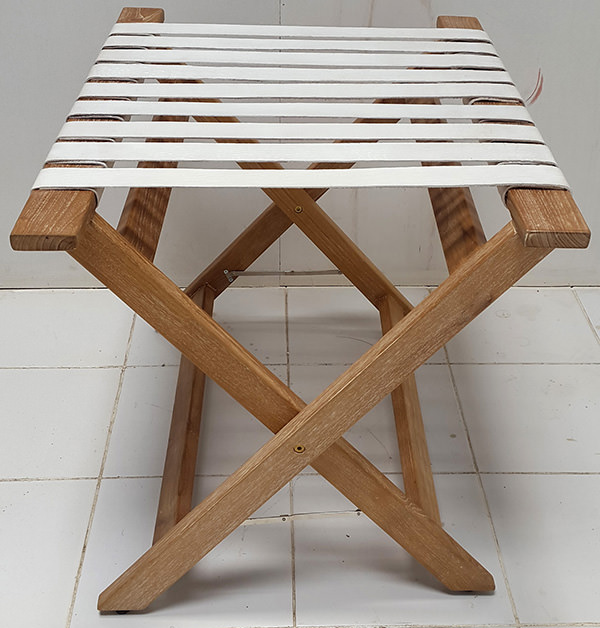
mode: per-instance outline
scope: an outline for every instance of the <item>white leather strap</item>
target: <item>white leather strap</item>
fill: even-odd
[[[89,79],[131,78],[142,79],[152,78],[205,80],[210,79],[241,81],[276,81],[286,83],[298,81],[309,83],[337,82],[368,83],[378,82],[391,83],[456,83],[467,82],[490,83],[508,83],[507,73],[500,70],[463,69],[450,67],[442,69],[430,68],[417,69],[370,67],[293,67],[226,65],[187,65],[171,66],[136,63],[122,64],[105,62],[94,65],[88,76]]]
[[[119,23],[114,25],[111,34],[159,34],[209,36],[215,35],[261,37],[327,38],[362,39],[427,39],[439,41],[490,41],[485,31],[468,29],[406,28],[362,27],[332,27],[310,26],[269,25],[209,24],[157,23]]]
[[[84,187],[168,187],[289,188],[400,187],[454,187],[459,180],[461,186],[508,186],[523,185],[529,187],[567,187],[566,182],[560,170],[556,166],[540,165],[517,165],[507,164],[492,166],[446,166],[382,168],[357,168],[350,170],[303,169],[261,170],[142,168],[47,168],[41,171],[34,185],[38,188],[78,189]]]
[[[423,54],[330,52],[296,52],[182,49],[176,50],[105,49],[101,51],[98,58],[98,62],[179,63],[191,63],[274,66],[359,67],[383,67],[406,68],[415,67],[497,69],[504,69],[501,61],[497,56],[473,54],[447,54],[441,53]]]
[[[112,35],[107,40],[104,48],[126,48],[130,47],[145,48],[180,48],[230,50],[282,50],[291,51],[296,50],[363,51],[428,52],[466,52],[484,54],[496,54],[493,46],[488,42],[413,40],[396,38],[375,40],[359,39],[288,39],[276,38],[206,37],[137,35]]]
[[[65,123],[59,134],[59,139],[83,139],[95,137],[122,138],[244,139],[283,139],[306,140],[317,139],[340,140],[419,140],[423,141],[440,140],[466,140],[544,142],[535,126],[502,124],[443,124],[430,123],[408,124],[298,123],[278,123],[178,122],[134,122],[74,121]],[[158,157],[162,148],[157,144],[154,149]]]
[[[407,162],[522,162],[556,164],[548,146],[533,143],[525,144],[490,142],[432,142],[420,143],[387,141],[375,143],[312,143],[223,143],[189,142],[182,143],[162,142],[158,152],[154,143],[140,142],[57,142],[51,150],[47,162],[62,162],[90,160],[101,162],[125,161],[204,162],[230,161],[235,162],[368,162],[376,161]]]
[[[87,100],[76,102],[71,111],[70,117],[92,117],[102,115],[137,116],[164,115],[193,116],[278,117],[362,118],[393,119],[409,120],[418,118],[434,120],[439,119],[450,120],[454,119],[510,121],[515,122],[532,121],[529,113],[524,106],[494,105],[474,105],[467,107],[460,105],[444,105],[424,104],[420,105],[400,104],[345,102],[251,102],[200,102],[180,101],[174,102],[150,101],[110,100],[108,101]]]

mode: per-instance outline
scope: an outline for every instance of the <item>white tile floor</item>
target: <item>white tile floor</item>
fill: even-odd
[[[514,288],[418,370],[417,377],[444,527],[494,574],[498,590],[492,595],[450,594],[310,468],[275,496],[143,614],[99,615],[95,609],[96,595],[149,546],[177,371],[178,354],[105,290],[0,291],[0,387],[3,403],[0,431],[0,626],[14,628],[91,628],[95,627],[194,628],[325,626],[600,626],[600,288]],[[216,315],[223,325],[308,402],[378,338],[377,313],[350,288],[231,289],[217,302]],[[196,494],[200,500],[267,440],[270,433],[214,385],[208,385]],[[384,400],[348,433],[348,439],[395,482],[402,483],[389,400]],[[426,289],[410,288],[405,293],[415,302],[427,295]]]

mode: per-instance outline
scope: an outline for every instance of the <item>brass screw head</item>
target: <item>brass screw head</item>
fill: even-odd
[[[294,451],[297,453],[304,453],[305,451],[305,447],[302,445],[297,445],[294,447]]]
[[[294,212],[297,213],[301,213],[303,210],[304,209],[300,206],[296,206],[294,209]]]

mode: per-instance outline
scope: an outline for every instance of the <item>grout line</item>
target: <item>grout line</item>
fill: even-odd
[[[600,335],[597,330],[589,316],[588,312],[575,289],[572,289],[572,292],[575,298],[581,309],[583,314],[587,321],[589,326],[599,344],[600,342]]]
[[[485,491],[479,468],[465,417],[463,408],[453,371],[449,359],[447,348],[444,345],[444,351],[448,360],[448,367],[452,385],[461,420],[466,436],[468,445],[471,455],[474,468],[483,497],[493,536],[499,562],[512,611],[515,620],[516,626],[521,626],[515,601],[513,596],[501,551],[499,542],[495,526],[492,517],[488,499]]]
[[[110,292],[110,290],[104,286],[59,286],[29,287],[25,286],[17,287],[1,286],[0,292],[56,292],[99,291]],[[598,284],[581,284],[563,283],[565,284],[547,285],[543,284],[521,285],[512,286],[509,290],[556,290],[590,288],[598,288]],[[402,283],[394,284],[398,289],[415,288],[436,289],[441,284],[416,282],[417,283]],[[322,286],[306,285],[290,286],[294,288],[335,287],[340,287],[344,288],[353,286],[342,286],[335,284]],[[278,287],[269,284],[262,286],[255,286],[236,285],[230,289],[244,289],[261,287],[270,288]],[[180,285],[179,288],[186,289],[187,285]]]
[[[289,325],[289,313],[288,294],[288,290],[286,287],[284,294],[284,317],[285,337],[286,371],[287,385],[289,389],[291,380],[291,368],[290,370],[291,362],[290,358]]]
[[[467,624],[463,623],[459,624],[439,624],[441,623],[428,624],[404,623],[402,624],[386,624],[384,628],[514,628],[515,623]],[[559,623],[545,622],[543,623],[534,623],[520,624],[520,628],[596,628],[600,627],[600,622],[565,622]],[[381,624],[337,624],[333,625],[316,625],[306,626],[303,628],[382,628]]]
[[[72,597],[67,617],[66,628],[70,627],[72,621],[75,603],[80,583],[83,565],[91,532],[92,525],[94,518],[108,453],[113,429],[119,404],[133,336],[137,316],[134,314],[131,325],[120,375],[106,438],[104,451],[97,479],[95,491],[79,563],[74,585]]]
[[[290,514],[289,518],[290,526],[291,567],[291,594],[292,616],[292,624],[293,628],[296,628],[297,624],[297,608],[296,585],[296,565],[295,560],[296,556],[295,547],[295,519],[299,516],[294,513],[293,480],[289,484],[290,506]]]
[[[119,369],[123,367],[119,363],[114,365],[105,365],[93,366],[87,365],[79,366],[75,365],[71,366],[51,366],[53,365],[45,366],[0,366],[0,370],[102,370]]]
[[[297,624],[296,576],[295,551],[295,528],[293,488],[293,479],[288,484],[289,488],[290,536],[290,557],[291,579],[291,594],[292,628],[296,628]],[[284,313],[285,335],[286,371],[286,384],[290,389],[291,380],[290,357],[289,328],[289,318],[288,289],[285,287],[284,298]]]
[[[455,366],[538,366],[542,365],[547,366],[596,366],[600,365],[600,361],[590,362],[477,362],[456,362],[448,362]],[[90,366],[0,366],[0,371],[25,370],[101,370],[120,369],[123,365],[112,365]],[[298,362],[290,361],[289,363],[279,362],[262,362],[267,367],[279,366],[324,367],[349,367],[355,362]],[[128,365],[127,368],[131,369],[154,368],[170,368],[179,366],[175,363],[157,363],[155,364],[136,364]],[[447,361],[427,361],[422,366],[431,366],[448,365]]]
[[[433,476],[470,476],[474,475],[489,476],[549,476],[553,477],[568,476],[600,476],[600,471],[478,471],[434,471]],[[97,476],[49,477],[16,477],[0,478],[0,484],[35,482],[62,482],[98,480]],[[103,475],[102,480],[128,480],[151,479],[161,479],[162,475],[156,474],[147,475]],[[227,479],[230,474],[196,474],[195,479],[208,478],[218,478]],[[296,477],[319,476],[318,472],[304,471]],[[385,476],[403,476],[400,471],[383,471]]]

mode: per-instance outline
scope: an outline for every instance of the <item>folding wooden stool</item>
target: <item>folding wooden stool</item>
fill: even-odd
[[[124,9],[64,125],[10,238],[15,250],[65,250],[183,353],[153,546],[100,595],[98,609],[122,611],[144,609],[309,463],[452,591],[491,591],[494,587],[493,577],[441,527],[413,371],[556,247],[587,247],[590,234],[561,174],[487,36],[475,18],[440,17],[436,29],[362,28],[164,24],[161,9]],[[214,299],[293,224],[299,227],[380,312],[383,337],[308,406],[211,318]],[[428,188],[450,276],[415,309],[317,204],[317,200],[331,187],[389,187],[418,186]],[[183,292],[151,263],[172,187],[261,187],[272,203]],[[276,435],[200,504],[192,508],[191,501],[205,375],[213,379]],[[392,395],[406,490],[401,491],[341,436],[388,393]],[[499,185],[512,219],[486,242],[468,185]],[[131,187],[116,230],[95,212],[101,188]],[[308,169],[283,168],[279,162],[314,162]],[[241,168],[215,168],[211,163],[225,160]],[[123,167],[123,162],[137,162],[138,168]],[[356,161],[366,166],[349,170]]]

